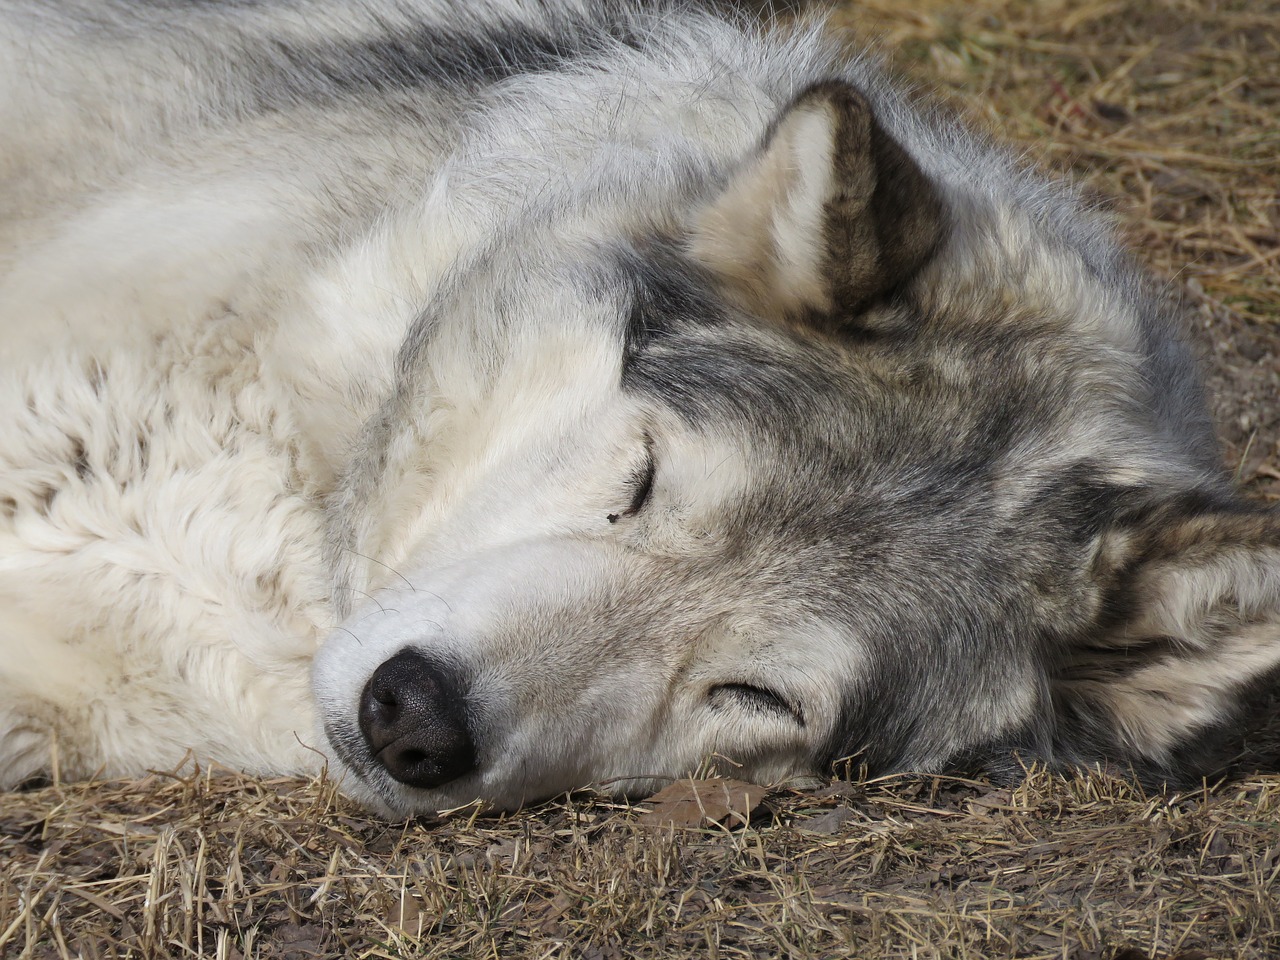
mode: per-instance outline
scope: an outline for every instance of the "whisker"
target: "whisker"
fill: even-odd
[[[369,556],[363,554],[350,548],[342,548],[353,554],[372,563],[378,564],[394,574],[398,577],[408,586],[411,591],[416,593],[417,589],[406,577],[393,567],[381,561]]]
[[[439,595],[430,591],[425,591],[427,595],[432,597],[439,601],[443,605],[449,613],[453,612],[451,605]]]
[[[363,646],[363,642],[358,635],[348,628],[344,626],[339,626],[335,629],[345,632],[355,640],[358,645]]]
[[[376,604],[381,612],[386,613],[386,609],[375,596],[358,588],[340,585],[337,589],[343,589],[360,594]]]

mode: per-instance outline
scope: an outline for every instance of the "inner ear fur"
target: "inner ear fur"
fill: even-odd
[[[1185,784],[1217,769],[1225,758],[1214,755],[1261,692],[1280,679],[1280,515],[1273,511],[1231,506],[1179,515],[1177,509],[1162,512],[1140,526],[1118,528],[1105,536],[1094,567],[1103,595],[1103,620],[1089,640],[1070,649],[1052,685],[1060,751],[1066,754],[1091,755],[1126,763],[1147,778]]]
[[[866,307],[909,279],[928,260],[941,241],[945,222],[944,205],[935,186],[901,145],[879,123],[867,99],[849,83],[832,80],[809,87],[779,113],[761,145],[732,176],[722,192],[695,215],[689,241],[690,254],[720,278],[729,294],[755,313],[787,320],[805,320],[836,330],[852,326]]]

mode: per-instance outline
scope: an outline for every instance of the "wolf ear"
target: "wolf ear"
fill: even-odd
[[[865,97],[847,83],[831,80],[808,88],[780,113],[761,146],[732,177],[719,196],[697,214],[690,239],[690,254],[722,278],[729,293],[749,308],[773,317],[817,320],[829,328],[843,328],[868,304],[905,281],[926,261],[941,240],[944,208],[936,189],[905,150],[879,125]]]
[[[1063,664],[1053,686],[1059,744],[1069,754],[1079,750],[1127,761],[1148,778],[1182,781],[1213,771],[1215,740],[1228,733],[1264,685],[1280,679],[1280,513],[1228,508],[1148,521],[1147,528],[1119,529],[1106,537],[1095,568],[1104,589],[1103,629]]]

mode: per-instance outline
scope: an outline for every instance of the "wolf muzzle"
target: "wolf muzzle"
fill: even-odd
[[[475,750],[467,725],[460,680],[450,668],[408,648],[388,659],[376,669],[362,692],[359,710],[359,726],[373,758],[396,780],[412,787],[435,788],[452,781],[476,769]]]

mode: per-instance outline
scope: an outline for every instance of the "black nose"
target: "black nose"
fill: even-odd
[[[394,779],[410,786],[428,788],[441,786],[475,769],[475,750],[467,728],[462,689],[454,671],[408,648],[380,664],[364,688],[359,709],[359,725],[373,755]]]

